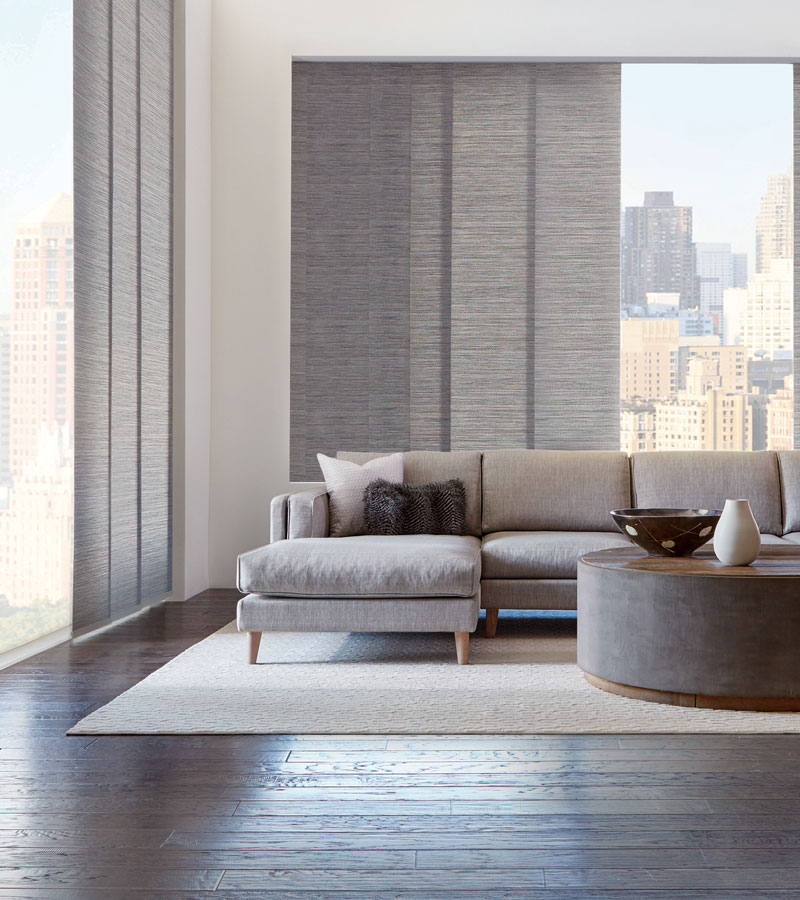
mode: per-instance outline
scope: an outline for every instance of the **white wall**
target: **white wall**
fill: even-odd
[[[394,0],[212,0],[212,144],[213,190],[211,339],[210,580],[215,587],[232,585],[236,553],[267,541],[269,498],[288,488],[289,369],[290,67],[292,56],[475,58],[800,58],[800,5],[794,0],[671,0]]]

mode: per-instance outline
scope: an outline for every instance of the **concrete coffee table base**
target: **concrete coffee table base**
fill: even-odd
[[[688,558],[652,558],[636,547],[587,554],[578,565],[578,662],[590,684],[604,690],[635,699],[692,707],[769,711],[800,711],[800,548],[766,544],[753,567],[724,567],[707,547]]]

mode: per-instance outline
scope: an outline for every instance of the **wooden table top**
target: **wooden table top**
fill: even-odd
[[[700,548],[691,557],[650,557],[637,545],[632,547],[598,551],[586,555],[580,560],[584,564],[606,569],[639,571],[658,574],[697,576],[751,577],[800,577],[800,545],[762,545],[759,556],[754,563],[748,566],[727,566],[718,560],[709,544]]]

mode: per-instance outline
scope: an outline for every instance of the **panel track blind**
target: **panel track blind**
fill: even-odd
[[[793,445],[795,449],[800,449],[800,64],[793,64],[793,303],[794,315],[793,355],[794,363],[793,374],[794,390]]]
[[[172,187],[172,58],[173,10],[171,0],[74,0],[75,362],[75,439],[74,632],[90,630],[167,596],[171,589],[171,503]]]
[[[295,480],[318,480],[317,452],[515,447],[615,449],[619,446],[620,65],[613,64],[417,64],[297,62],[293,64],[291,422],[291,477]]]

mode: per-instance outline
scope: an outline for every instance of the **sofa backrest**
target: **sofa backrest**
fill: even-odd
[[[521,449],[486,451],[483,456],[483,533],[502,531],[617,531],[609,510],[630,506],[630,475],[628,455],[620,451],[542,450]]]
[[[771,451],[649,451],[632,454],[633,505],[640,507],[723,508],[726,499],[748,498],[761,532],[777,535],[783,534],[781,494],[777,454]]]
[[[458,478],[464,483],[466,496],[466,520],[468,533],[479,537],[481,533],[481,455],[479,451],[405,451],[403,455],[404,482],[412,484],[422,484]],[[377,452],[338,451],[337,458],[357,463],[361,465],[374,458],[388,454]]]
[[[800,532],[800,450],[789,450],[777,452],[781,479],[781,484],[783,507],[783,533]]]

